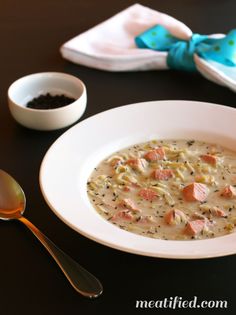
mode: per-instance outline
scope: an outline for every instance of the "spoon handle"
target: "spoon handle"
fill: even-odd
[[[21,217],[17,219],[19,220],[28,227],[48,251],[54,259],[76,291],[86,297],[93,298],[97,297],[102,294],[103,289],[101,284],[99,280],[86,270],[82,267],[70,257],[61,250],[35,226],[27,219],[25,217]]]

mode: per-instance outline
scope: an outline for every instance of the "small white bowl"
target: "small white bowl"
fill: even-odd
[[[69,74],[53,72],[42,72],[44,73],[39,73],[28,75],[17,80],[8,88],[8,103],[10,111],[15,120],[22,125],[29,128],[39,130],[54,130],[66,127],[77,121],[83,114],[86,108],[87,98],[86,88],[83,82],[77,78]],[[54,95],[58,95],[63,94],[69,97],[76,99],[75,101],[68,105],[54,109],[34,109],[26,107],[27,103],[34,98],[47,93]]]

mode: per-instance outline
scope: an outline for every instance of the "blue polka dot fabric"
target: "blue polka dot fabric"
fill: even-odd
[[[236,30],[233,30],[221,39],[211,38],[205,35],[193,34],[191,38],[187,41],[181,40],[175,37],[164,27],[160,25],[156,25],[135,38],[136,45],[140,48],[145,48],[160,51],[168,51],[167,63],[170,68],[181,70],[196,71],[196,67],[194,63],[194,52],[204,59],[208,60],[212,60],[230,67],[236,66]]]
[[[214,41],[214,43],[205,51],[200,51],[199,54],[202,57],[207,60],[213,60],[228,66],[232,67],[236,66],[236,30],[232,30],[224,37],[220,39]]]

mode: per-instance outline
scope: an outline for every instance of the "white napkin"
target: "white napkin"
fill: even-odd
[[[137,48],[135,44],[134,38],[141,33],[157,24],[162,25],[168,29],[171,34],[181,39],[187,40],[192,36],[192,32],[186,25],[170,16],[159,12],[138,4],[134,4],[114,16],[65,43],[60,49],[62,56],[66,59],[75,63],[103,70],[114,71],[129,71],[169,69],[166,62],[167,56],[167,52],[153,51],[155,50]],[[208,61],[204,60],[195,54],[194,58],[197,68],[202,75],[208,79],[214,82],[228,87],[236,92],[236,67],[228,67],[213,61]],[[225,35],[216,34],[211,37],[221,37]]]

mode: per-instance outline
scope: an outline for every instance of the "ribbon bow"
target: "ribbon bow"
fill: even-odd
[[[141,34],[135,38],[136,45],[140,48],[147,48],[160,51],[168,51],[167,61],[167,65],[171,68],[179,70],[195,71],[197,70],[194,62],[194,55],[195,53],[205,60],[212,60],[227,66],[232,67],[236,67],[236,29],[231,31],[224,37],[219,39],[211,38],[206,35],[193,34],[191,38],[187,41],[176,38],[164,27],[160,25],[156,25]]]

